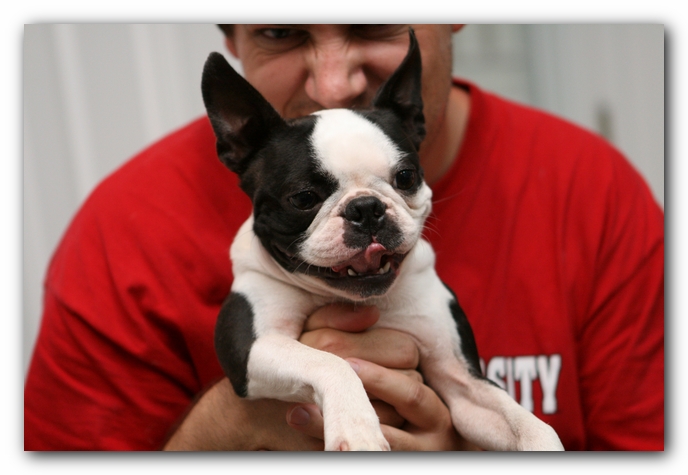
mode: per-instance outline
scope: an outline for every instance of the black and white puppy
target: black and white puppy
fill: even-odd
[[[435,255],[429,243],[420,236],[431,207],[431,190],[424,181],[417,151],[425,135],[421,87],[421,57],[415,37],[411,30],[409,52],[399,67],[378,91],[370,109],[355,111],[345,109],[325,110],[295,120],[284,120],[260,94],[232,68],[218,52],[209,55],[202,78],[202,95],[216,136],[219,159],[240,177],[240,185],[253,201],[253,214],[241,227],[230,249],[235,283],[218,316],[214,343],[221,365],[239,396],[315,403],[323,410],[325,450],[390,450],[360,379],[347,362],[336,356],[298,343],[306,318],[320,307],[333,302],[356,302],[377,306],[382,314],[375,326],[405,331],[413,337],[420,350],[420,369],[426,381],[448,405],[455,428],[466,439],[488,450],[562,450],[557,433],[480,374],[478,355],[471,328],[453,293],[440,280],[434,270]]]

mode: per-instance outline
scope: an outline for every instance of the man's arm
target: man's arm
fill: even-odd
[[[590,267],[594,272],[588,311],[577,323],[580,384],[586,427],[588,448],[595,450],[664,450],[664,216],[641,177],[620,155],[612,153],[613,177],[598,202],[606,211],[595,262]]]
[[[288,409],[288,403],[274,400],[247,400],[237,396],[227,378],[223,378],[203,394],[195,403],[166,443],[163,450],[172,451],[198,451],[221,450],[247,451],[260,450],[322,450],[323,446],[322,440],[298,433],[287,425],[285,415]]]

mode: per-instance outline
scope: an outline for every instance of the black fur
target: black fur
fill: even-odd
[[[377,93],[372,102],[373,108],[390,110],[402,120],[402,126],[406,136],[411,142],[417,151],[426,134],[421,91],[421,82],[422,70],[420,50],[413,29],[409,29],[410,42],[408,52],[401,64],[386,81]]]
[[[460,306],[456,295],[448,285],[444,284],[447,289],[453,296],[453,300],[449,304],[452,315],[457,327],[461,343],[461,351],[469,366],[469,370],[472,375],[477,378],[484,379],[480,366],[477,345],[470,325],[466,315]]]
[[[347,223],[343,238],[344,244],[348,247],[354,249],[365,249],[371,244],[373,236],[387,249],[395,249],[403,240],[402,232],[397,225],[386,217],[386,207],[378,198],[371,196],[362,196],[349,202],[343,216]]]
[[[360,115],[376,125],[381,129],[402,152],[402,159],[395,170],[391,170],[390,182],[393,182],[394,175],[400,171],[406,169],[414,169],[420,178],[417,182],[416,186],[411,189],[399,192],[406,194],[413,194],[421,187],[424,174],[418,153],[418,147],[408,134],[402,120],[393,113],[388,110],[382,110],[375,109],[367,111],[355,111]]]
[[[307,117],[290,122],[287,127],[275,133],[264,148],[258,152],[242,178],[242,182],[253,202],[254,231],[264,247],[289,272],[304,271],[307,266],[302,266],[300,261],[284,257],[296,254],[301,239],[317,214],[323,201],[337,190],[338,184],[334,178],[317,166],[309,139],[316,121],[316,117]],[[291,197],[303,191],[312,192],[320,198],[318,204],[310,210],[301,210],[294,207],[290,201]]]
[[[223,370],[228,377],[237,395],[241,397],[247,397],[247,368],[249,352],[256,338],[253,328],[254,315],[252,306],[243,294],[232,292],[225,301],[221,309],[216,323],[214,339],[216,353]]]
[[[207,59],[203,74],[202,91],[208,115],[216,136],[218,156],[226,166],[239,175],[241,187],[252,199],[254,210],[254,231],[267,251],[289,272],[306,272],[328,279],[332,277],[326,270],[304,265],[296,257],[300,240],[320,209],[319,205],[307,210],[295,209],[288,200],[298,192],[309,191],[315,193],[321,202],[337,190],[337,181],[317,167],[309,139],[318,117],[311,116],[285,121],[260,93],[235,71],[220,53],[212,53]],[[395,174],[403,169],[414,169],[422,180],[417,150],[425,135],[420,82],[421,74],[421,58],[417,41],[411,28],[409,49],[403,62],[382,86],[374,98],[371,109],[358,112],[372,122],[380,126],[405,153],[400,169],[391,171],[390,181],[393,182]],[[398,228],[388,225],[381,229],[377,239],[388,248],[394,248],[400,243],[401,237]],[[364,249],[371,241],[371,236],[353,230],[345,235],[347,246]],[[415,193],[420,186],[420,179],[415,187],[402,193]]]
[[[352,278],[324,278],[323,280],[329,285],[334,288],[345,291],[349,294],[358,296],[363,299],[375,296],[383,295],[391,286],[396,278],[391,272],[383,275],[368,275]]]
[[[258,91],[236,72],[219,53],[211,53],[203,71],[202,92],[208,115],[216,136],[218,156],[227,167],[239,175],[241,187],[251,199],[254,207],[254,231],[263,246],[282,267],[291,272],[301,272],[318,277],[332,286],[365,297],[384,294],[394,281],[394,273],[361,276],[351,279],[336,274],[330,269],[305,264],[298,259],[298,246],[325,199],[337,190],[338,182],[318,166],[309,140],[318,119],[315,115],[285,121]],[[415,35],[410,28],[410,42],[407,54],[402,63],[379,89],[370,109],[355,111],[381,128],[401,150],[404,158],[390,174],[389,181],[393,184],[397,174],[404,170],[414,170],[418,178],[413,186],[398,192],[408,194],[416,193],[422,184],[423,174],[418,154],[419,147],[426,134],[421,91],[421,55]],[[239,395],[246,395],[246,364],[250,347],[255,339],[252,327],[253,311],[248,300],[240,294],[232,293],[222,307],[216,327],[216,348],[223,367]],[[383,218],[377,221],[369,216],[356,220],[353,210],[347,218],[350,224],[344,236],[345,245],[357,249],[365,249],[374,238],[388,249],[394,249],[401,243],[402,237],[399,228]],[[475,341],[464,313],[455,298],[450,306],[462,340],[462,349],[474,375],[481,376]],[[296,208],[291,200],[296,194],[308,192],[317,197],[315,205],[306,209]],[[404,256],[389,256],[395,266],[400,265]],[[374,205],[369,203],[368,214],[380,214]]]
[[[220,53],[211,53],[205,63],[202,77],[201,90],[206,109],[217,139],[217,150],[219,158],[226,166],[237,174],[242,175],[253,154],[265,144],[270,136],[267,132],[285,126],[284,120],[256,89],[235,71]]]

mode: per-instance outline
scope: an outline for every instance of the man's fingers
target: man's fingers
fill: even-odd
[[[424,433],[413,431],[408,431],[385,425],[380,425],[384,436],[390,445],[391,451],[481,451],[482,449],[475,445],[467,441],[455,433],[450,436],[442,436],[442,434]]]
[[[395,408],[399,415],[412,425],[421,428],[431,428],[440,424],[445,425],[452,422],[448,418],[447,408],[435,392],[415,377],[410,377],[397,371],[393,371],[373,363],[355,358],[348,358],[349,362],[356,371],[363,383],[366,390],[371,396],[386,402]]]
[[[422,451],[423,447],[419,447],[417,438],[412,434],[406,431],[393,427],[381,425],[381,429],[385,438],[390,445],[391,451]]]
[[[417,370],[401,369],[394,370],[401,374],[413,379],[419,383],[424,383],[424,381],[423,377],[420,372],[417,371]]]
[[[342,303],[340,304],[333,304],[322,307],[315,311],[306,321],[304,328],[304,332],[325,328],[330,328],[347,332],[360,332],[365,330],[375,324],[379,318],[380,314],[378,307],[347,304]]]
[[[415,370],[401,369],[395,369],[393,370],[421,384],[425,383],[423,377],[419,372]],[[370,393],[367,393],[371,401],[379,400],[380,398]]]
[[[293,404],[287,411],[287,424],[291,427],[311,437],[322,439],[324,426],[322,413],[316,404]],[[392,427],[398,428],[402,426],[405,422],[392,406],[381,401],[370,401],[378,416],[381,424]]]
[[[393,330],[370,327],[376,323],[380,315],[378,307],[344,304],[332,304],[316,310],[305,322],[304,332],[298,340],[303,344],[344,358],[355,357],[371,361],[386,367],[398,369],[415,369],[419,361],[419,353],[415,342],[408,334]]]
[[[373,329],[359,333],[350,333],[326,328],[303,333],[298,340],[307,346],[331,353],[343,358],[354,357],[367,360],[388,368],[403,369],[415,369],[419,362],[419,351],[413,340],[407,334],[393,330],[385,329]]]
[[[351,358],[347,360],[357,372],[372,399],[372,403],[380,419],[382,431],[392,450],[433,450],[480,450],[474,445],[469,443],[458,434],[453,427],[449,411],[435,392],[424,384],[419,374],[414,371],[391,370],[366,361]],[[312,438],[323,439],[323,418],[318,406],[297,404],[291,407],[287,414],[287,422],[289,426]]]
[[[294,404],[287,412],[287,424],[291,427],[311,437],[317,438],[322,440],[324,432],[323,417],[317,405],[311,404]]]
[[[379,418],[381,424],[386,425],[397,428],[401,428],[405,422],[405,421],[396,411],[394,407],[382,401],[378,400],[371,400],[371,403]]]

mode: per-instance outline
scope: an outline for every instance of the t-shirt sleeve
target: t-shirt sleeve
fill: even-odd
[[[600,225],[580,228],[598,234],[580,242],[597,243],[579,252],[589,254],[594,279],[588,285],[590,298],[585,302],[584,317],[577,322],[576,335],[578,343],[578,368],[588,448],[596,450],[664,450],[664,213],[654,200],[647,186],[637,173],[620,154],[613,150],[608,153],[612,160],[591,164],[603,169],[589,171],[583,200],[590,200],[582,210],[581,221],[596,222]]]
[[[24,429],[26,450],[155,450],[160,448],[169,430],[191,400],[191,396],[177,380],[157,369],[155,363],[140,358],[128,344],[100,331],[88,322],[88,316],[80,315],[49,292],[44,301],[43,324],[26,384]]]
[[[198,394],[223,376],[213,345],[213,334],[217,313],[230,288],[232,277],[228,251],[232,238],[251,210],[250,202],[238,186],[237,178],[217,159],[213,132],[206,117],[202,117],[152,145],[107,177],[87,199],[67,229],[51,261],[44,284],[44,306],[41,325],[25,384],[24,401],[24,436],[26,450],[158,450]]]
[[[95,204],[96,198],[87,203],[68,230],[52,261],[47,277],[41,326],[25,387],[25,450],[146,450],[158,448],[171,424],[190,401],[190,367],[182,360],[183,345],[164,345],[177,331],[148,300],[161,298],[144,278],[130,280],[122,276],[145,275],[147,262],[139,260],[134,247],[136,239],[126,237],[130,232],[125,221],[109,212],[106,206]],[[139,269],[124,273],[121,268],[138,264]],[[106,223],[100,218],[109,215]]]
[[[228,277],[209,267],[230,268],[225,244],[212,245],[212,238],[199,227],[180,219],[174,204],[166,210],[137,194],[119,190],[110,183],[93,194],[72,222],[52,260],[45,284],[44,310],[39,334],[25,385],[24,430],[25,450],[159,450],[168,433],[198,393],[220,370],[212,351],[212,328],[217,309],[230,284]],[[219,248],[218,256],[208,256],[204,249]]]

